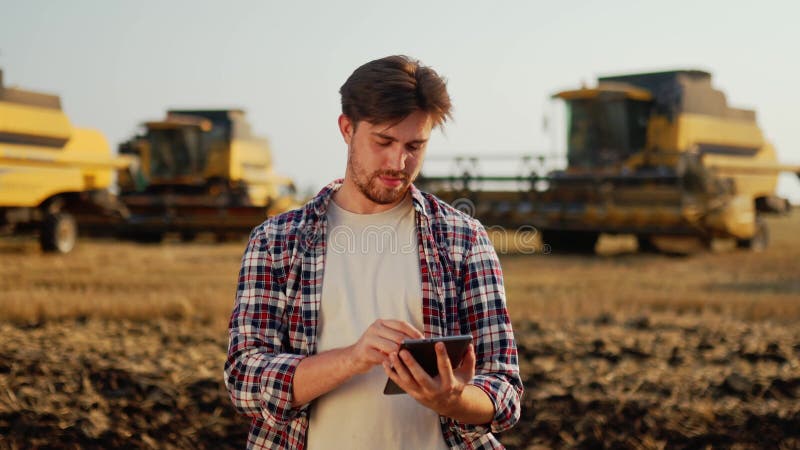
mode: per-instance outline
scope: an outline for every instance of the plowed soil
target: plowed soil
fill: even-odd
[[[794,234],[800,220],[793,218],[773,224],[773,248],[759,255],[733,250],[684,257],[634,254],[624,248],[593,257],[557,255],[501,255],[526,391],[519,425],[499,437],[508,448],[800,448],[800,245]],[[27,243],[0,246],[0,449],[73,448],[242,449],[245,445],[248,421],[233,411],[221,381],[227,343],[226,322],[232,303],[242,243],[219,245],[169,243],[153,246],[86,241],[67,258],[44,255]]]
[[[555,447],[606,448],[703,448],[709,445],[718,448],[796,448],[800,443],[800,334],[799,328],[721,320],[714,323],[682,317],[638,317],[623,321],[608,315],[593,320],[558,324],[520,323],[517,331],[522,372],[527,390],[519,425],[500,437],[509,448]],[[0,360],[0,448],[243,448],[248,422],[234,413],[221,383],[226,341],[221,334],[169,320],[146,322],[91,320],[82,323],[64,322],[32,327],[1,324],[3,343]]]

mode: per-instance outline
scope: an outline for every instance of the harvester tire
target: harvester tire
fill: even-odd
[[[767,249],[769,242],[769,230],[767,224],[762,217],[757,217],[755,226],[756,226],[755,234],[750,239],[738,239],[736,242],[738,248],[747,249],[754,252],[760,252]]]
[[[180,239],[182,242],[186,242],[186,243],[194,241],[197,237],[197,233],[195,232],[189,231],[185,231],[180,233]]]
[[[154,231],[141,231],[135,233],[131,236],[134,241],[139,243],[146,244],[158,244],[163,241],[164,235],[162,232]]]
[[[42,224],[39,238],[41,247],[43,251],[64,254],[69,253],[74,247],[76,243],[78,235],[78,228],[76,220],[71,214],[64,212],[59,212],[46,215]]]
[[[660,250],[651,237],[646,235],[636,235],[638,250],[641,253],[660,253]]]
[[[227,232],[216,232],[214,236],[215,242],[220,243],[224,243],[228,242],[233,239],[232,238],[232,234]]]

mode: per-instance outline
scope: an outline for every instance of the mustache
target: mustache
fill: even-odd
[[[408,179],[408,175],[401,171],[385,170],[381,170],[374,173],[373,177],[385,176],[393,178],[403,179],[404,181]]]

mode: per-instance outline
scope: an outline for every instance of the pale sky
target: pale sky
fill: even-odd
[[[434,133],[428,155],[553,152],[553,132],[542,131],[542,117],[559,110],[548,97],[558,90],[593,82],[597,75],[685,68],[708,70],[733,107],[755,108],[762,129],[775,146],[782,162],[800,164],[799,92],[800,3],[788,0],[771,2],[698,1],[642,2],[604,1],[501,1],[496,2],[438,1],[379,2],[342,0],[333,2],[242,1],[86,1],[0,0],[0,64],[7,85],[59,94],[73,124],[102,130],[113,147],[136,132],[138,123],[162,117],[167,108],[238,107],[246,109],[254,129],[271,140],[277,169],[294,178],[302,189],[316,189],[344,173],[346,150],[335,125],[340,109],[338,89],[356,66],[375,58],[400,53],[415,56],[447,78],[456,120],[446,126],[446,134]],[[794,175],[782,176],[779,192],[800,204],[800,184]]]

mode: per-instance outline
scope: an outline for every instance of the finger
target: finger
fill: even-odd
[[[395,329],[396,325],[388,322],[396,322],[383,319],[378,319],[365,331],[364,336],[378,336],[391,341],[395,343],[400,344],[409,337],[409,336],[402,331]]]
[[[376,335],[367,336],[366,343],[369,348],[379,351],[385,355],[387,355],[393,352],[397,352],[400,346],[399,343],[391,339]]]
[[[453,372],[452,365],[448,356],[445,344],[441,342],[435,344],[435,349],[437,357],[437,363],[440,379],[444,388],[449,389],[452,384],[453,378],[454,377]]]
[[[379,364],[383,362],[383,361],[387,359],[387,355],[380,351],[373,349],[367,349],[366,360],[373,364]]]
[[[388,359],[382,363],[383,368],[386,375],[391,380],[406,393],[413,392],[408,385],[400,376],[396,370],[397,364],[392,365],[391,360],[392,359]]]
[[[389,319],[386,319],[381,321],[383,325],[396,331],[401,333],[406,336],[411,338],[418,339],[424,338],[424,334],[418,330],[409,323],[405,321]]]
[[[413,379],[419,386],[431,389],[435,389],[436,383],[432,377],[421,367],[407,350],[400,350],[399,356]]]
[[[390,358],[387,358],[382,364],[384,371],[389,378],[393,380],[396,384],[400,385],[401,381],[395,369],[395,367],[392,363]]]
[[[397,378],[395,381],[408,392],[412,385],[415,389],[418,384],[410,372],[406,364],[399,358],[397,353],[392,353],[389,357],[391,363],[391,367]]]
[[[476,368],[476,356],[473,344],[470,343],[467,351],[459,367],[455,372],[460,379],[467,383],[471,381],[475,374]]]
[[[385,325],[382,325],[375,328],[374,335],[381,337],[399,345],[406,339],[410,337],[409,336],[393,328],[389,327]]]

